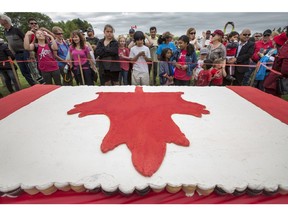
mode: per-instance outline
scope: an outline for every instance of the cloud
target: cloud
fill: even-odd
[[[145,12],[99,12],[63,13],[51,12],[47,13],[43,12],[49,16],[54,22],[71,20],[77,18],[88,21],[97,30],[95,34],[102,34],[105,24],[111,24],[115,29],[115,35],[123,34],[127,34],[131,26],[137,25],[137,29],[148,33],[151,26],[156,26],[159,34],[168,31],[179,36],[185,33],[189,27],[194,27],[197,31],[197,35],[201,35],[202,31],[219,29],[223,30],[225,24],[229,21],[233,21],[235,24],[235,30],[240,32],[243,28],[250,28],[254,32],[262,32],[268,28],[272,29],[287,26],[288,22],[284,17],[288,17],[288,12],[251,12],[247,13],[235,12],[232,13],[228,12],[174,12],[155,13]],[[231,30],[231,28],[227,28],[227,32]]]

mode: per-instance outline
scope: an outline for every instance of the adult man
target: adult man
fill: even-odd
[[[154,26],[150,27],[150,36],[146,39],[145,43],[151,45],[149,46],[151,58],[153,63],[153,85],[157,84],[156,83],[156,80],[158,68],[158,60],[156,52],[158,47],[158,37],[156,36],[157,30],[158,29]],[[150,72],[152,66],[150,63],[149,66],[149,70]]]
[[[231,58],[228,62],[228,63],[241,65],[242,66],[236,66],[235,69],[235,73],[234,75],[236,79],[234,83],[234,85],[248,85],[248,81],[250,77],[251,73],[249,67],[250,59],[252,56],[254,52],[254,43],[248,40],[251,35],[251,30],[249,29],[245,29],[241,31],[240,37],[239,46],[238,46],[235,58]],[[243,65],[248,65],[248,67],[244,66]]]
[[[89,27],[87,30],[87,36],[89,37],[86,37],[86,41],[90,43],[94,51],[96,50],[97,44],[99,40],[97,37],[95,37],[93,28]]]
[[[130,30],[129,28],[129,36],[127,37],[126,44],[129,49],[133,46],[134,46],[134,37],[135,31],[132,27]],[[130,44],[131,42],[131,46]]]
[[[11,18],[5,15],[1,15],[0,20],[1,25],[4,27],[4,34],[7,39],[9,48],[15,55],[16,60],[22,74],[26,80],[31,86],[35,84],[35,82],[32,77],[28,66],[27,62],[25,62],[29,57],[29,52],[24,49],[24,36],[23,32],[19,29],[15,27],[12,26]]]
[[[263,34],[263,38],[261,40],[255,41],[255,47],[254,52],[252,58],[252,59],[255,64],[260,60],[260,55],[261,57],[263,53],[265,55],[267,51],[268,50],[272,48],[273,48],[272,40],[270,40],[270,35],[271,37],[272,31],[270,29],[266,29]]]

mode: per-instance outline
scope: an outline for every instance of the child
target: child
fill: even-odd
[[[206,59],[205,61],[204,59],[203,70],[200,71],[198,77],[196,84],[196,86],[209,86],[210,82],[212,77],[211,72],[213,64],[212,60],[208,59]]]
[[[175,66],[174,83],[175,85],[182,86],[189,86],[190,84],[190,80],[192,76],[193,70],[196,66],[197,64],[197,60],[195,51],[193,45],[189,43],[189,37],[185,35],[183,35],[178,39],[178,43],[179,49],[176,50],[172,58]]]
[[[160,84],[163,85],[172,85],[173,83],[174,73],[172,65],[169,62],[172,55],[172,50],[169,48],[164,48],[162,51],[160,60],[159,65],[159,72]]]
[[[1,37],[0,40],[0,73],[2,73],[4,78],[5,84],[10,93],[13,93],[14,91],[13,87],[11,82],[13,82],[16,91],[19,91],[20,89],[16,80],[16,78],[14,74],[13,73],[12,68],[9,62],[7,62],[9,56],[12,60],[16,59],[6,43],[4,43],[4,41]]]
[[[119,45],[118,46],[118,41],[114,38],[114,34],[115,30],[110,24],[106,24],[104,27],[104,38],[99,40],[96,47],[95,53],[95,57],[100,59],[99,60],[99,64],[100,84],[103,85],[119,85],[119,74],[121,69],[120,66],[118,51]]]
[[[122,79],[124,85],[128,85],[128,78],[129,62],[123,62],[126,60],[130,60],[129,56],[130,52],[128,48],[126,46],[126,40],[124,36],[119,36],[118,40],[119,46],[118,51],[119,57],[121,61],[120,64],[121,70],[119,74],[119,83],[122,84]]]
[[[35,35],[36,39],[31,44],[30,41],[31,35],[35,33],[31,31],[27,32],[24,39],[24,45],[25,49],[31,51],[35,51],[36,57],[37,55],[38,65],[39,69],[41,73],[46,84],[52,84],[52,78],[54,81],[55,85],[61,85],[61,80],[59,67],[57,61],[55,60],[53,52],[58,50],[58,47],[56,41],[55,41],[53,36],[42,30],[37,30]],[[48,41],[48,37],[50,39],[51,43],[51,45]]]
[[[197,62],[197,66],[194,68],[193,73],[193,78],[195,81],[196,83],[197,81],[197,79],[200,71],[204,69],[202,67],[204,63],[204,61],[207,57],[208,53],[208,49],[206,48],[202,48],[200,51],[200,55],[198,60]]]
[[[213,69],[211,70],[211,74],[212,76],[210,85],[215,86],[221,86],[223,83],[223,77],[226,77],[227,75],[225,68],[226,62],[226,60],[219,58],[221,59],[218,59],[214,60],[213,65]]]
[[[132,80],[132,85],[149,85],[149,73],[148,66],[147,62],[151,62],[151,60],[150,51],[148,47],[144,45],[144,43],[145,37],[143,32],[141,31],[136,31],[134,35],[134,42],[137,44],[131,48],[129,58],[134,62],[131,80]]]
[[[228,36],[228,40],[226,44],[226,58],[228,62],[230,60],[228,59],[234,58],[236,55],[237,50],[239,43],[238,41],[239,37],[239,33],[235,31],[232,31]],[[235,68],[234,66],[227,66],[226,71],[227,69],[228,74],[226,78],[226,80],[232,81],[236,79],[233,77]]]

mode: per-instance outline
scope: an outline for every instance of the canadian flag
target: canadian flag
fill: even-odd
[[[192,195],[196,189],[198,193],[209,193],[216,188],[230,194],[248,189],[255,190],[264,190],[268,192],[288,191],[288,105],[286,101],[264,93],[250,87],[179,87],[175,86],[163,87],[137,87],[133,86],[101,87],[93,86],[63,87],[36,85],[0,100],[0,192],[4,193],[19,187],[31,194],[51,188],[62,190],[69,186],[81,190],[94,190],[100,187],[108,193],[118,190],[126,194],[131,194],[135,189],[142,190],[148,187],[158,191],[170,185],[174,191],[186,186],[186,195]]]

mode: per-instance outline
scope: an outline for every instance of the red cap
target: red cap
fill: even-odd
[[[275,42],[277,44],[281,46],[286,42],[288,38],[287,37],[285,32],[284,32],[280,34],[275,36],[273,39]]]
[[[215,30],[212,34],[212,35],[216,35],[216,34],[221,36],[224,37],[224,35],[223,31],[222,31],[218,29],[219,30]]]

